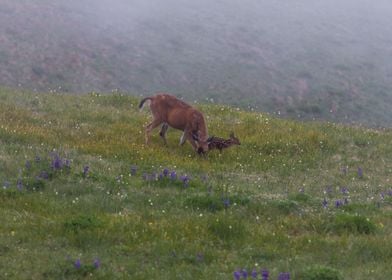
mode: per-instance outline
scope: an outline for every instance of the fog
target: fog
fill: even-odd
[[[275,0],[201,0],[197,1],[175,0],[78,0],[51,1],[47,0],[0,0],[0,85],[28,88],[39,91],[55,90],[69,92],[110,91],[116,89],[135,95],[146,95],[158,91],[167,91],[187,98],[227,103],[238,106],[278,112],[290,116],[303,116],[313,118],[360,120],[371,122],[382,119],[384,124],[392,120],[386,108],[392,101],[392,2],[384,0],[299,0],[295,1]]]

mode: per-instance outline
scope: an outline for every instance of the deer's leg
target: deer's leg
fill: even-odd
[[[185,130],[182,138],[184,138],[183,142],[185,142],[185,140],[188,140],[196,151],[198,150],[198,144],[196,140],[195,141],[194,133],[190,130]]]
[[[185,131],[184,131],[180,139],[179,145],[182,145],[180,146],[184,145],[184,144],[186,141],[186,135]]]
[[[169,127],[170,126],[166,123],[163,123],[161,128],[160,133],[159,133],[164,142],[165,145],[167,145],[166,137],[166,133]]]
[[[161,120],[157,119],[154,119],[151,123],[146,126],[145,133],[145,141],[146,145],[148,145],[150,138],[151,131],[162,123]]]

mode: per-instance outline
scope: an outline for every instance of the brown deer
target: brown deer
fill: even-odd
[[[233,145],[241,145],[241,144],[238,138],[234,136],[234,133],[232,132],[229,139],[226,139],[218,137],[212,136],[207,139],[208,147],[209,150],[217,149],[221,152],[223,149],[228,148]]]
[[[204,153],[208,151],[208,145],[207,140],[208,134],[206,125],[203,114],[199,111],[176,97],[165,93],[159,93],[154,96],[145,98],[140,102],[139,107],[141,109],[146,101],[150,100],[150,107],[153,117],[153,121],[145,127],[145,141],[147,145],[149,143],[151,131],[158,126],[162,124],[160,135],[166,145],[166,133],[169,126],[179,130],[184,131],[180,141],[180,145],[183,145],[187,139],[198,153]]]

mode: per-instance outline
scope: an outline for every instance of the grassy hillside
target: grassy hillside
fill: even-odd
[[[268,270],[271,279],[277,279],[280,273],[289,272],[292,279],[383,279],[392,273],[391,213],[392,201],[392,132],[349,127],[327,123],[303,123],[276,119],[267,114],[243,111],[231,106],[196,104],[206,115],[210,134],[225,136],[234,131],[243,144],[221,152],[211,151],[206,158],[195,155],[189,144],[178,148],[180,132],[169,130],[168,147],[163,146],[156,130],[150,146],[144,146],[143,127],[150,118],[149,111],[138,112],[137,105],[139,100],[119,93],[100,95],[39,94],[1,89],[0,94],[0,233],[0,275],[6,279],[225,279],[232,279],[245,268],[250,274],[254,268],[261,280],[260,270]]]
[[[202,0],[195,2],[172,0],[166,0],[163,6],[159,0],[119,0],[115,1],[101,0],[65,1],[31,0],[25,1],[3,0],[0,9],[0,84],[40,91],[85,92],[97,91],[108,92],[117,88],[137,95],[160,91],[168,91],[185,97],[189,100],[213,100],[218,103],[225,103],[244,108],[250,107],[287,117],[361,123],[374,126],[390,126],[392,114],[389,106],[392,102],[391,19],[392,6],[390,1],[379,0],[378,5],[369,0],[322,1],[304,0],[286,2],[249,0],[239,2],[235,0],[219,1]]]

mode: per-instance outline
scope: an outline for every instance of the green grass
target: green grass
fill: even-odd
[[[143,127],[151,117],[148,110],[139,113],[137,99],[119,94],[99,95],[95,94],[81,95],[36,94],[2,89],[0,93],[0,233],[0,278],[11,279],[209,279],[232,279],[235,270],[244,268],[248,270],[267,268],[273,280],[282,272],[290,272],[292,279],[371,279],[383,279],[391,273],[392,244],[389,240],[392,232],[391,208],[392,132],[313,122],[305,123],[276,119],[266,114],[241,111],[231,107],[216,105],[198,105],[207,117],[209,134],[226,137],[233,130],[240,139],[241,145],[220,152],[212,150],[205,159],[195,154],[189,144],[178,147],[180,132],[169,129],[168,146],[164,146],[156,130],[150,146],[145,146]],[[186,175],[191,179],[186,186],[179,178]],[[176,172],[177,180],[169,178],[172,171]],[[168,176],[160,175],[166,167],[169,172]],[[77,260],[81,263],[80,269],[74,266]],[[99,259],[99,269],[93,265]]]

